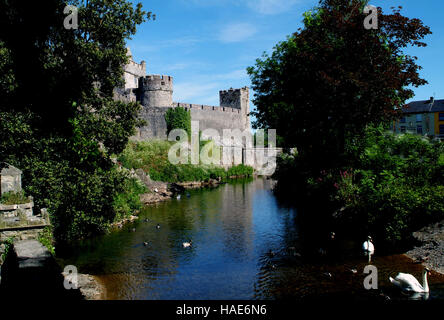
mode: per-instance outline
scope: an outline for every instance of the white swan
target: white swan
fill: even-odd
[[[363,250],[366,256],[367,254],[368,256],[368,260],[370,263],[371,259],[371,255],[373,255],[375,250],[373,243],[371,242],[372,240],[371,236],[368,236],[368,237],[367,241],[364,242],[362,246]]]
[[[429,288],[427,279],[427,275],[430,274],[430,270],[426,267],[423,274],[423,285],[421,285],[415,277],[410,274],[403,273],[399,273],[395,278],[389,277],[390,282],[402,290],[406,292],[419,293],[429,293]]]
[[[193,246],[192,245],[192,240],[188,241],[190,242],[183,242],[182,246],[185,248]]]

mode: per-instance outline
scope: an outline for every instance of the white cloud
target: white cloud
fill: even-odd
[[[219,35],[219,39],[220,41],[228,43],[244,41],[252,36],[257,33],[256,27],[251,24],[247,23],[232,23],[234,24],[227,25],[222,29]]]

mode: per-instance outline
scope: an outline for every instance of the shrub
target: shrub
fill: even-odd
[[[337,192],[334,196],[335,200],[345,207],[343,216],[364,231],[370,232],[392,243],[409,238],[412,232],[432,222],[444,218],[444,187],[442,183],[442,160],[444,153],[444,148],[442,143],[411,134],[397,135],[389,132],[385,132],[380,128],[369,128],[365,140],[365,146],[359,156],[359,168],[346,175],[341,175],[335,183]]]
[[[227,176],[229,177],[233,177],[233,176],[237,177],[244,176],[251,176],[253,173],[253,168],[249,166],[246,166],[242,164],[240,164],[229,168],[227,172]]]
[[[43,229],[43,231],[39,234],[38,238],[39,242],[43,244],[44,246],[48,248],[52,255],[55,255],[55,246],[54,248],[55,243],[53,234],[53,230],[52,226],[48,226]]]
[[[142,184],[138,179],[134,178],[125,178],[121,191],[115,195],[113,202],[113,206],[116,213],[115,220],[117,221],[127,217],[132,214],[136,211],[142,209],[142,204],[140,201],[139,195],[148,191],[145,185]]]
[[[383,126],[367,128],[364,138],[349,139],[347,147],[347,166],[342,168],[331,168],[315,172],[301,154],[296,156],[285,154],[278,158],[278,167],[274,177],[278,179],[277,192],[291,197],[307,214],[307,219],[311,220],[319,228],[319,220],[323,220],[330,230],[332,221],[336,224],[335,228],[344,230],[350,235],[362,238],[370,233],[380,241],[395,245],[411,237],[411,233],[430,223],[444,219],[444,144],[417,135],[407,134],[400,135],[385,131]]]
[[[2,195],[0,199],[0,203],[2,204],[9,205],[18,204],[22,204],[30,202],[30,199],[28,199],[23,191],[16,192],[12,191],[10,191],[3,194]]]

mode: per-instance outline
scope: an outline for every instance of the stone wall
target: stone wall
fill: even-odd
[[[202,131],[209,128],[216,129],[222,138],[223,129],[235,129],[246,130],[245,125],[241,116],[241,110],[234,108],[211,106],[200,105],[180,103],[174,103],[174,107],[182,107],[191,112],[191,117],[192,121],[199,121],[199,130]],[[163,107],[143,107],[143,108],[139,116],[147,122],[147,126],[141,127],[133,138],[135,140],[158,139],[167,140],[167,127],[165,119],[166,111],[171,108]]]
[[[216,107],[202,107],[200,108],[190,108],[192,121],[199,121],[199,130],[203,131],[203,130],[211,128],[219,131],[220,136],[222,137],[223,129],[238,129],[245,130],[243,123],[241,114],[239,109],[232,108]]]
[[[128,64],[126,65],[124,69],[125,71],[124,75],[125,83],[125,89],[129,89],[138,88],[139,80],[139,78],[144,77],[146,74],[146,65],[145,61],[143,61],[139,64],[133,61],[131,56],[130,55],[130,60]]]
[[[8,164],[4,163],[3,162],[4,167],[1,169],[0,174],[0,188],[1,194],[12,191],[13,192],[19,192],[22,190],[21,183],[21,176],[22,172],[18,169]]]
[[[222,90],[219,92],[220,100],[220,107],[229,107],[233,108],[240,109],[241,119],[240,118],[241,126],[242,127],[238,128],[243,130],[250,127],[249,112],[250,112],[249,107],[249,87],[242,87],[244,88],[236,89]]]
[[[165,117],[166,111],[170,108],[160,107],[143,107],[139,117],[147,122],[147,126],[138,129],[136,135],[132,137],[132,140],[139,140],[156,139],[167,140],[167,127]]]

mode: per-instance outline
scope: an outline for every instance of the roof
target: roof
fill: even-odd
[[[15,167],[7,163],[3,162],[0,163],[1,175],[17,175],[22,174],[22,171]]]
[[[444,112],[444,99],[440,99],[442,100],[434,100],[433,102],[430,100],[415,101],[411,102],[408,104],[402,109],[403,113],[425,113]]]

